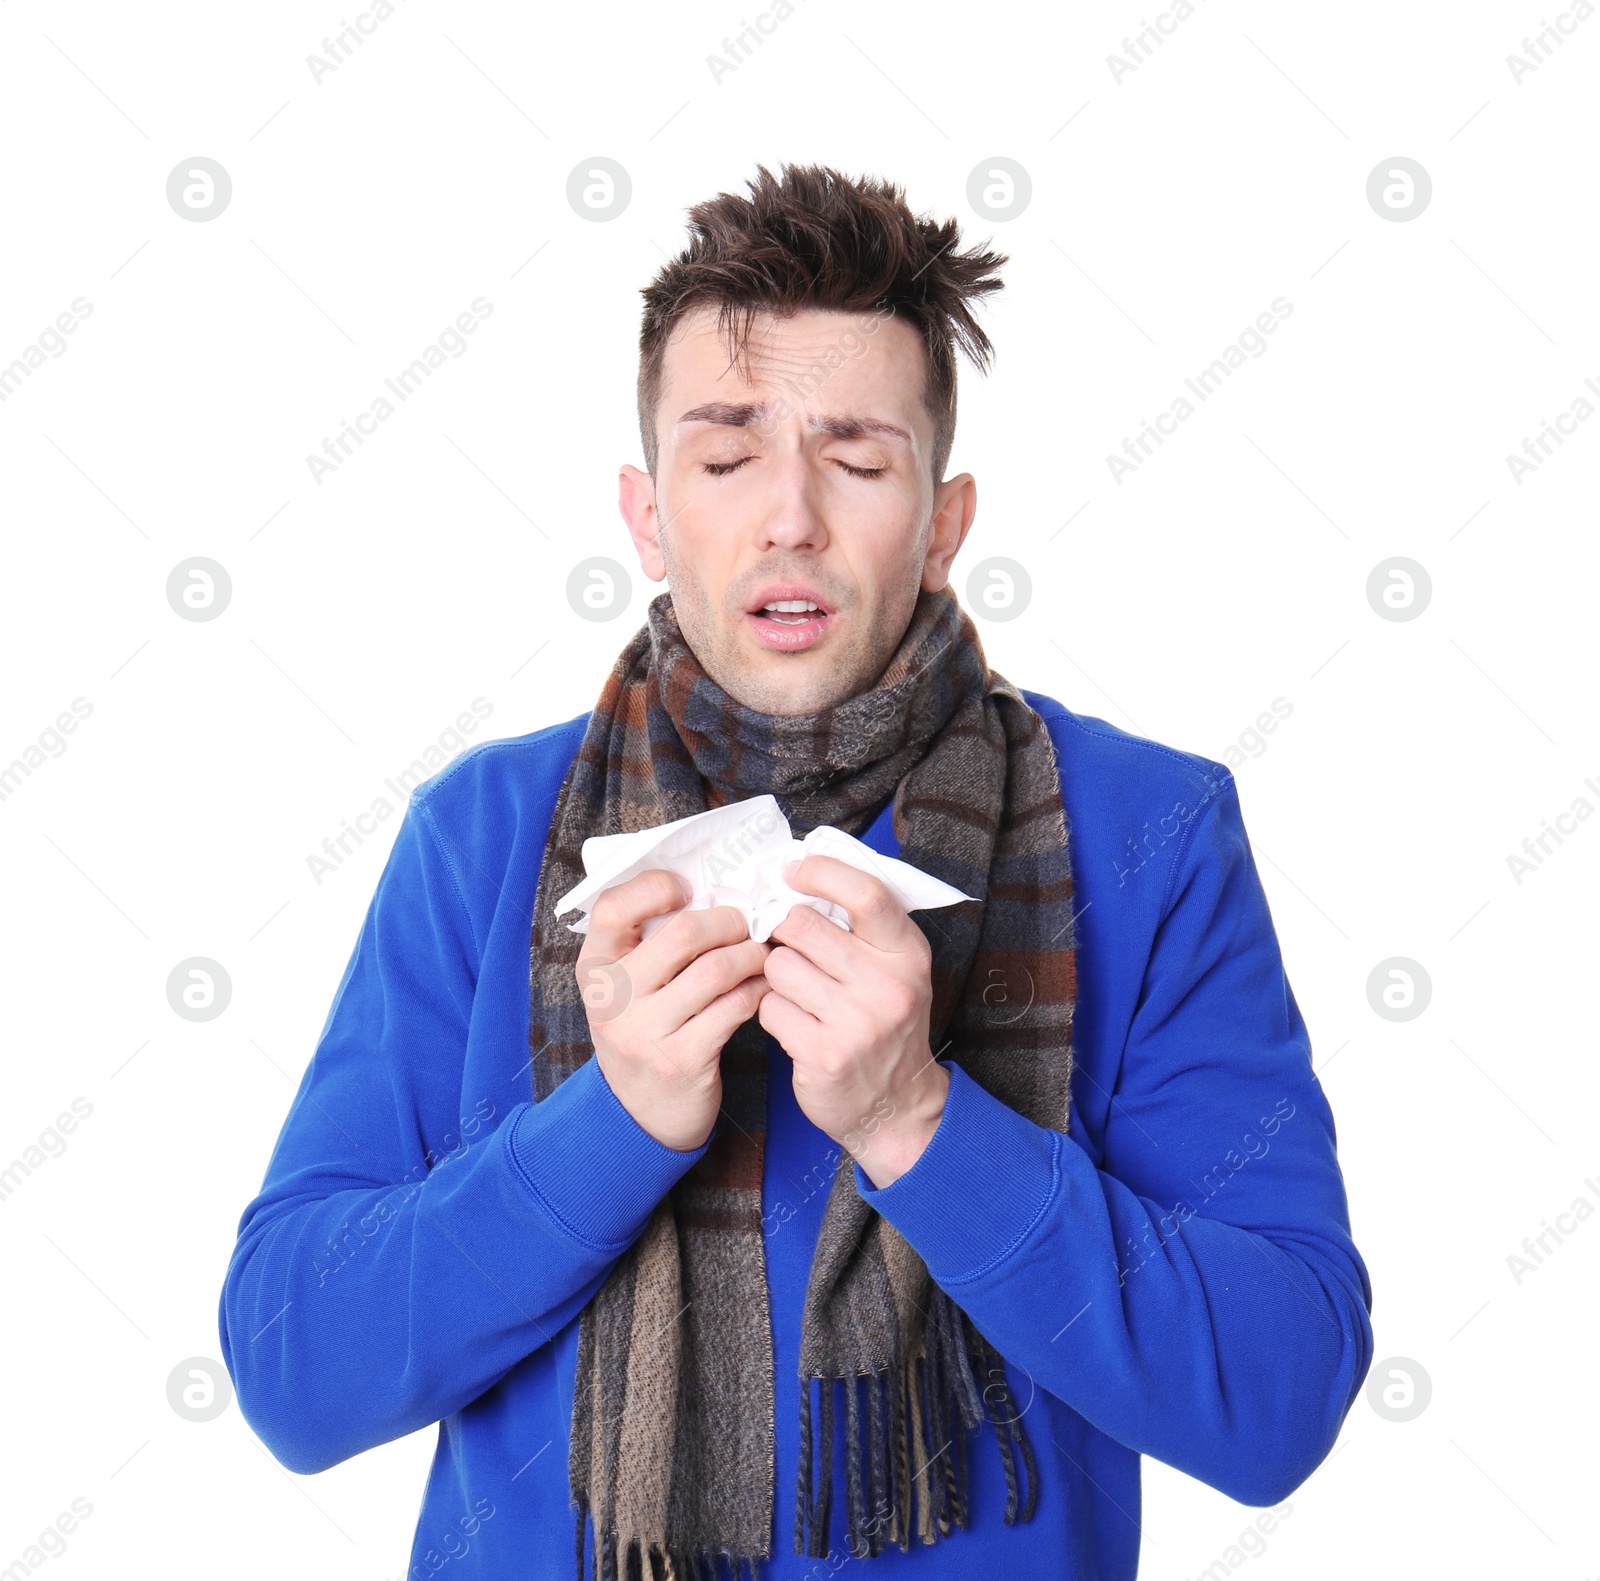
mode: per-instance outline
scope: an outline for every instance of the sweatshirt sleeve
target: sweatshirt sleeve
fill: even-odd
[[[1372,1360],[1371,1283],[1351,1237],[1332,1114],[1312,1070],[1308,1034],[1290,988],[1240,812],[1232,783],[1204,811],[1171,879],[1105,1125],[1100,1166],[1073,1135],[1038,1126],[998,1100],[952,1062],[948,1102],[932,1140],[910,1169],[879,1191],[856,1165],[857,1190],[920,1252],[932,1274],[1006,1360],[1022,1410],[1037,1386],[1059,1397],[1115,1441],[1185,1472],[1246,1505],[1268,1506],[1291,1494],[1326,1457]]]
[[[593,1056],[540,1103],[521,1102],[502,1115],[462,1093],[462,1074],[479,964],[474,934],[425,802],[412,799],[312,1058],[275,1147],[261,1192],[244,1211],[219,1302],[222,1352],[246,1419],[283,1466],[311,1473],[445,1418],[474,1399],[575,1316],[645,1225],[656,1203],[704,1151],[669,1149],[640,1127],[611,1090]]]

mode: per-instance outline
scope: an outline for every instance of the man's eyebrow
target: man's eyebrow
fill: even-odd
[[[868,433],[901,440],[907,444],[911,444],[911,436],[901,427],[880,419],[848,415],[811,418],[807,424],[812,430],[826,433],[833,437],[847,440],[857,438]]]
[[[736,427],[758,426],[770,422],[772,409],[767,402],[749,403],[709,402],[687,411],[678,420],[679,425],[696,422]],[[848,440],[872,433],[911,444],[911,436],[902,427],[880,419],[850,415],[831,415],[808,418],[808,427],[814,431],[826,433],[831,437]]]

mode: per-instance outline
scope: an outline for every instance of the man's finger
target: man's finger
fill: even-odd
[[[666,1033],[674,1033],[721,996],[733,990],[750,977],[760,975],[771,950],[767,944],[746,938],[741,941],[708,950],[694,957],[662,985],[658,997]]]
[[[757,1014],[761,1027],[772,1035],[793,1059],[790,1044],[798,1048],[805,1037],[815,1039],[821,1032],[820,1022],[774,989],[768,991],[761,1000]]]
[[[679,876],[665,869],[650,869],[621,884],[603,890],[590,910],[589,925],[581,954],[602,956],[609,960],[618,960],[639,944],[641,924],[649,918],[677,910],[685,906],[691,897],[687,883]]]
[[[883,954],[862,938],[808,906],[797,903],[771,932],[771,939],[796,951],[837,982],[846,982],[862,969],[861,952],[872,951],[875,956]]]
[[[691,963],[708,952],[749,940],[749,926],[742,912],[731,905],[680,911],[629,953],[626,965],[635,993],[652,993],[673,981]]]
[[[919,932],[904,909],[882,880],[833,857],[810,853],[785,873],[785,881],[794,889],[842,904],[849,916],[851,931],[880,949],[898,951],[905,947],[907,927]]]
[[[771,991],[764,975],[757,973],[711,1001],[680,1029],[680,1036],[704,1034],[711,1045],[720,1047],[726,1043],[737,1029],[754,1015]]]
[[[785,946],[775,950],[767,957],[764,970],[773,988],[801,1009],[820,1020],[824,1020],[830,1007],[838,1008],[844,988],[841,982],[828,974],[797,948]],[[835,924],[819,919],[825,927],[840,934],[841,940],[848,937]]]

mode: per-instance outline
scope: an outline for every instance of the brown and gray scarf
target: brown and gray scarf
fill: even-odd
[[[593,1054],[576,962],[584,939],[552,915],[552,901],[584,878],[581,846],[587,836],[636,831],[770,791],[799,836],[824,823],[861,835],[888,798],[903,859],[979,898],[915,917],[932,946],[931,1048],[1039,1125],[1067,1131],[1076,974],[1073,884],[1054,748],[1042,720],[1010,682],[989,670],[973,623],[950,592],[921,593],[906,633],[876,685],[812,716],[766,716],[740,705],[705,673],[684,639],[666,592],[616,662],[558,795],[539,874],[531,946],[531,1037],[534,1098],[541,1101]],[[722,1108],[710,1147],[671,1189],[581,1313],[569,1462],[580,1581],[586,1516],[593,1516],[595,1571],[604,1581],[734,1575],[771,1555],[774,1486],[773,1357],[761,1214],[767,1036],[754,1017],[738,1029],[721,1054]],[[843,1384],[848,1550],[863,1558],[968,1525],[967,1435],[987,1418],[993,1425],[1008,1489],[1005,1522],[1031,1518],[1038,1486],[1034,1458],[1001,1358],[930,1275],[918,1253],[856,1192],[852,1154],[842,1149],[818,1237],[801,1321],[801,1466],[796,1494],[794,1552],[827,1553],[837,1381]],[[812,1379],[819,1383],[820,1453],[812,1445]]]

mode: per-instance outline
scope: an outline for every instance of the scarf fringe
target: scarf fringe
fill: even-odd
[[[1037,1463],[1000,1356],[941,1291],[932,1304],[924,1354],[906,1357],[891,1388],[890,1369],[841,1377],[804,1379],[800,1415],[801,1445],[795,1509],[793,1552],[814,1558],[826,1557],[832,1500],[835,1383],[844,1387],[846,1545],[852,1557],[875,1557],[891,1543],[908,1552],[914,1532],[925,1546],[970,1524],[968,1434],[986,1420],[992,1426],[1006,1481],[1005,1524],[1031,1520],[1037,1503]],[[819,1432],[813,1436],[812,1382],[819,1384]],[[975,1356],[987,1381],[981,1393],[972,1367]],[[861,1438],[862,1413],[866,1415],[867,1455],[863,1465]]]
[[[617,1533],[609,1532],[594,1544],[587,1581],[726,1581],[762,1581],[761,1556],[737,1555],[727,1552],[675,1550],[656,1543],[645,1544],[635,1536],[619,1551]],[[580,1500],[576,1510],[576,1581],[586,1581],[584,1555],[586,1530],[592,1530],[591,1511],[587,1503]]]

